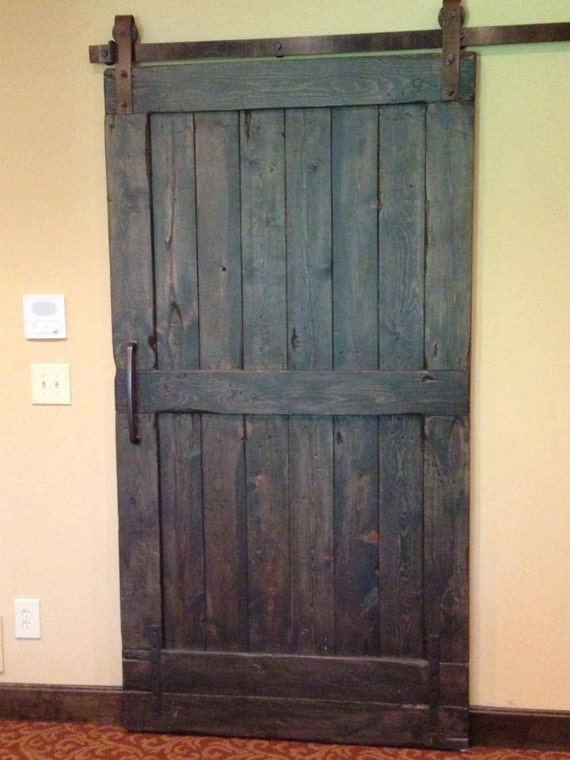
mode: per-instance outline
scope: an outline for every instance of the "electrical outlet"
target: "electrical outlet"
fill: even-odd
[[[0,673],[4,673],[4,651],[3,630],[3,618],[4,617],[0,616]]]
[[[71,404],[70,384],[70,371],[69,364],[31,364],[32,404],[57,405],[67,405]]]
[[[15,637],[19,639],[40,639],[40,599],[14,599],[15,626]]]

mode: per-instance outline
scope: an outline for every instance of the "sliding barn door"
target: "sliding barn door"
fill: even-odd
[[[132,729],[356,743],[461,747],[467,743],[468,410],[474,59],[463,61],[461,101],[441,102],[439,56],[198,63],[140,68],[134,74],[134,115],[117,115],[113,73],[107,75],[107,146],[117,411],[122,612],[126,724]]]

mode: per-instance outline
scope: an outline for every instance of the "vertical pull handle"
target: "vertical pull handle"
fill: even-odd
[[[134,444],[140,444],[140,438],[136,414],[136,359],[137,341],[130,341],[127,345],[127,368],[126,372],[127,394],[127,417],[130,443]]]

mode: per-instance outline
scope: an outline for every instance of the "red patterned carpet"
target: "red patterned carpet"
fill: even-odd
[[[570,753],[560,752],[524,751],[474,748],[465,753],[384,748],[310,744],[293,742],[142,734],[128,733],[117,727],[56,723],[27,723],[11,721],[0,721],[0,760],[240,760],[459,760],[556,760],[570,760]]]

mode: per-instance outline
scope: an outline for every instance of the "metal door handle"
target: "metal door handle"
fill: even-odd
[[[136,359],[137,341],[130,341],[127,345],[127,367],[126,372],[127,394],[127,417],[130,443],[134,444],[140,444],[140,438],[136,414]]]

